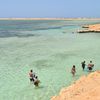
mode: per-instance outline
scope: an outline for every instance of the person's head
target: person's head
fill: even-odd
[[[39,76],[34,77],[37,79],[38,77]]]
[[[73,65],[73,68],[75,68],[75,65]]]
[[[89,62],[92,63],[92,61]]]
[[[33,72],[33,70],[30,70],[30,72]]]

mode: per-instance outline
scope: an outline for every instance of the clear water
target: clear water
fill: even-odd
[[[68,20],[62,21],[57,21],[59,20],[51,21],[53,20],[47,21],[40,20],[38,21],[31,21],[27,20],[23,21],[12,21],[10,20],[6,21],[0,21],[0,100],[50,100],[51,96],[58,94],[61,88],[68,86],[81,76],[89,73],[86,69],[83,73],[81,66],[81,61],[86,60],[87,65],[91,59],[95,65],[94,71],[99,69],[100,63],[99,58],[100,60],[100,34],[98,33],[77,34],[76,31],[81,28],[81,25],[88,24],[100,23],[100,21],[66,21]],[[38,76],[41,82],[40,86],[39,88],[35,88],[33,84],[30,84],[28,73],[30,69],[34,69],[33,70]],[[74,63],[75,63],[77,72],[75,77],[73,78],[70,72],[71,68]]]

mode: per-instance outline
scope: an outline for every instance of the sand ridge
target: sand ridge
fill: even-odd
[[[79,30],[78,29],[78,33],[88,33],[90,32],[93,33],[91,32],[96,33],[100,33],[100,24],[95,24],[91,25],[85,25],[81,27],[85,29]]]
[[[53,100],[100,100],[100,71],[96,71],[96,72],[91,73],[87,76],[83,76],[73,84],[70,86],[61,90],[58,96],[55,96],[50,99]]]

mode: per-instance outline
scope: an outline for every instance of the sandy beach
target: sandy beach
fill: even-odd
[[[90,33],[88,32],[99,33],[100,31],[100,24],[95,24],[91,25],[85,25],[81,27],[85,29],[79,30],[78,29],[78,33]]]
[[[89,25],[88,28],[89,30],[96,31],[100,31],[100,24],[96,24],[94,25]]]
[[[0,18],[0,20],[100,20],[100,18]]]
[[[83,76],[78,80],[70,86],[61,90],[58,96],[51,97],[53,98],[50,100],[81,100],[79,99],[84,100],[100,100],[100,71],[96,71],[96,72],[91,73],[87,76]]]

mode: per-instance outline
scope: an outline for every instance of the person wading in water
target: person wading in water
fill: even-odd
[[[83,71],[85,68],[85,64],[86,66],[85,61],[84,61],[82,62],[81,63]]]

